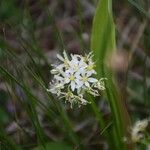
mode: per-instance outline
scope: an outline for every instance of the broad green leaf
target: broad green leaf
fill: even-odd
[[[112,120],[112,124],[113,128],[110,134],[112,134],[111,140],[109,134],[107,137],[111,148],[118,150],[122,149],[122,150],[126,149],[125,143],[122,142],[122,137],[126,136],[127,128],[127,123],[129,126],[129,120],[127,111],[125,106],[124,103],[120,97],[120,95],[114,81],[114,79],[112,71],[108,66],[109,63],[112,55],[115,51],[116,50],[115,31],[115,26],[113,21],[112,8],[112,0],[99,0],[93,22],[92,32],[91,43],[91,50],[93,51],[94,57],[96,64],[96,70],[98,74],[99,79],[101,77],[105,77],[109,80],[106,81],[106,93],[109,104],[111,109]],[[130,149],[132,149],[131,146]]]
[[[104,65],[103,63],[105,62],[106,56],[108,53],[107,51],[109,50],[109,54],[116,48],[115,43],[115,29],[111,12],[111,1],[107,0],[102,0],[100,1],[99,1],[93,23],[92,31],[91,44],[91,50],[94,52],[95,60],[97,63],[96,68],[99,75],[102,75],[104,71]]]

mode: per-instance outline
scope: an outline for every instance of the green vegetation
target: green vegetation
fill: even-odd
[[[134,141],[131,134],[133,125],[137,120],[148,119],[150,114],[150,74],[149,70],[150,66],[150,45],[150,32],[149,28],[150,8],[148,0],[141,1],[139,0],[118,1],[108,0],[63,1],[55,0],[56,1],[33,0],[31,1],[25,0],[21,2],[16,0],[1,0],[0,3],[0,150],[22,150],[26,149],[37,150],[47,150],[96,149],[129,150],[135,149],[144,150],[150,145],[150,138],[149,125],[145,125],[140,131],[144,131],[144,135],[140,140]],[[59,62],[56,58],[57,53],[61,53],[65,48],[69,55],[71,53],[77,53],[83,55],[92,51],[94,56],[96,74],[96,78],[107,78],[105,81],[106,90],[102,91],[101,96],[94,97],[87,94],[87,98],[91,103],[81,107],[75,106],[71,109],[69,104],[47,91],[49,87],[49,83],[52,79],[52,75],[49,71],[53,68],[52,65]]]

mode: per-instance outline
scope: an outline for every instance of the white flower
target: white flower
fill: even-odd
[[[53,84],[55,82],[52,82],[51,86],[52,85],[51,88],[52,89],[47,89],[47,91],[57,95],[58,96],[60,96],[61,92],[61,91],[64,87],[63,84],[59,83],[57,83]]]
[[[147,126],[148,126],[149,120],[147,119],[145,119],[141,121],[140,120],[135,123],[134,128],[140,131],[144,131]]]
[[[77,80],[78,88],[81,88],[82,86],[90,88],[88,87],[90,87],[90,83],[94,83],[98,81],[98,80],[90,76],[91,75],[86,73],[88,72],[84,71],[82,71],[77,74],[78,82]]]
[[[90,53],[89,54],[84,56],[73,54],[71,54],[71,57],[68,57],[65,51],[63,53],[63,58],[62,56],[58,54],[57,57],[61,62],[59,65],[53,65],[54,68],[50,71],[54,76],[53,80],[50,84],[50,89],[47,90],[52,93],[57,95],[60,98],[65,98],[65,100],[71,103],[71,106],[76,103],[80,106],[89,103],[84,97],[86,93],[92,94],[94,96],[98,96],[100,95],[100,91],[105,89],[104,81],[104,77],[99,80],[97,79],[92,75],[96,75],[96,71],[94,70],[95,64],[92,60],[93,55],[94,54]]]
[[[150,150],[150,144],[148,145],[146,150]]]
[[[75,90],[76,86],[76,76],[75,78],[74,71],[72,70],[67,70],[64,75],[65,80],[65,84],[71,83],[70,84],[72,92],[73,91]]]
[[[96,74],[96,71],[94,70],[95,64],[92,62],[90,62],[87,67],[86,69],[87,71],[88,76],[89,75]]]
[[[82,58],[77,55],[71,55],[72,60],[69,62],[70,68],[71,69],[75,72],[79,70],[80,68],[80,70],[84,70],[87,66],[87,64],[82,60],[84,59],[80,59]]]
[[[57,54],[57,58],[61,61],[64,62],[55,68],[60,69],[61,69],[65,67],[66,68],[70,67],[69,66],[69,62],[70,62],[68,57],[65,51],[63,53],[64,59],[61,55]]]
[[[92,63],[92,60],[93,56],[94,56],[92,52],[90,52],[87,56],[87,54],[83,57],[82,57],[84,61],[84,62],[89,63],[91,61]]]
[[[51,74],[55,74],[54,75],[59,73],[59,70],[57,69],[52,69],[51,72]]]
[[[131,130],[131,138],[132,142],[136,142],[134,143],[139,142],[140,142],[140,139],[141,141],[144,137],[144,132],[149,123],[149,120],[147,119],[145,119],[141,121],[137,121],[134,125]]]
[[[75,95],[70,91],[66,92],[68,93],[62,92],[61,94],[63,95],[59,98],[65,98],[65,100],[71,103],[71,109],[73,105],[73,103],[78,103],[79,107],[82,105],[80,104],[85,105],[88,103],[90,103],[84,99],[83,96],[84,95]]]
[[[104,80],[108,80],[105,78],[101,78],[99,81],[94,83],[93,86],[94,87],[100,90],[105,90],[105,85]]]

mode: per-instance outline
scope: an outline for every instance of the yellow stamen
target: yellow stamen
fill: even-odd
[[[64,60],[64,65],[67,67],[69,67],[69,64],[67,59]]]
[[[89,79],[85,76],[81,78],[83,79],[82,80],[85,82]]]
[[[92,69],[95,67],[94,63],[93,65],[89,65],[87,68],[88,71],[94,70]]]
[[[72,81],[76,78],[72,75],[70,77],[71,82]]]

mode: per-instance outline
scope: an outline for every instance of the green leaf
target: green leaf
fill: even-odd
[[[94,18],[93,23],[92,31],[91,44],[91,50],[93,51],[94,57],[96,64],[96,69],[98,78],[105,77],[109,80],[106,81],[106,93],[109,104],[111,109],[112,121],[112,127],[111,132],[107,133],[106,138],[108,139],[109,145],[112,148],[116,150],[125,149],[132,149],[131,147],[126,148],[125,143],[123,143],[122,138],[127,135],[127,128],[129,125],[129,119],[127,111],[125,106],[124,103],[120,97],[120,94],[116,85],[115,84],[112,70],[105,63],[109,64],[112,54],[113,53],[115,52],[116,48],[115,30],[115,26],[113,21],[112,6],[112,0],[99,0]]]
[[[100,1],[99,1],[93,23],[92,33],[91,42],[91,50],[93,50],[95,58],[96,63],[97,61],[96,69],[99,75],[102,75],[104,71],[104,67],[103,63],[105,62],[106,55],[108,54],[107,52],[109,49],[109,53],[116,48],[115,43],[115,27],[113,21],[111,7],[111,1],[107,0],[102,0]]]
[[[67,145],[66,143],[60,142],[50,142],[46,144],[45,145],[46,149],[44,150],[72,150],[71,146]],[[41,150],[41,148],[39,147],[37,147],[32,150]]]
[[[23,150],[19,147],[21,146],[19,146],[15,143],[14,142],[5,132],[2,126],[1,125],[0,123],[0,150],[7,150],[11,149],[14,150]]]
[[[16,24],[20,23],[21,19],[22,21],[21,15],[21,11],[17,6],[14,0],[1,0],[0,3],[0,21],[1,23],[5,23],[10,21],[11,23]]]
[[[0,90],[0,120],[1,124],[3,124],[8,123],[9,119],[10,119],[4,108],[5,108],[8,100],[8,96],[6,92],[4,90]]]
[[[142,3],[146,2],[145,3],[146,7],[147,6],[149,2],[147,0],[147,4],[146,1],[132,0],[128,0],[133,6],[143,14],[149,19],[150,19],[150,13],[148,10],[147,12]]]
[[[6,123],[8,123],[9,119],[9,117],[5,111],[1,108],[0,109],[0,120],[1,124]]]

